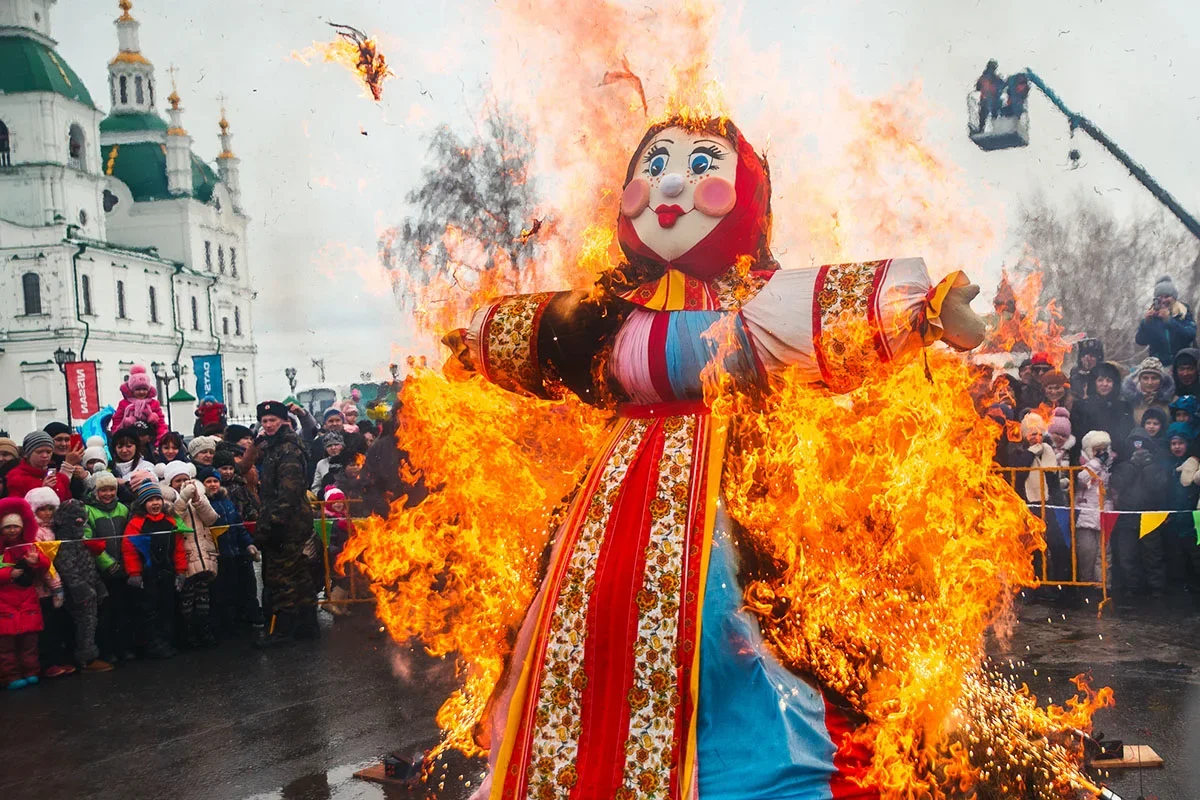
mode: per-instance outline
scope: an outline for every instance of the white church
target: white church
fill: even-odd
[[[252,414],[255,401],[255,351],[251,312],[252,288],[246,236],[247,220],[239,189],[239,168],[224,112],[219,122],[221,149],[213,167],[192,152],[179,95],[171,89],[165,98],[151,62],[141,51],[131,0],[120,0],[116,24],[118,51],[108,65],[107,116],[55,46],[49,17],[56,0],[0,0],[0,265],[0,426],[18,440],[36,425],[67,417],[65,379],[57,363],[72,352],[76,361],[96,361],[100,405],[117,404],[120,386],[133,364],[159,364],[161,401],[174,394],[173,429],[189,433],[194,420],[192,355],[222,355],[225,399],[231,417]],[[166,101],[168,120],[159,115],[159,105]]]

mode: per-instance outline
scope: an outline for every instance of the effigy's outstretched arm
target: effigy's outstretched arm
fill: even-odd
[[[907,258],[770,272],[768,282],[742,307],[742,316],[761,365],[768,375],[792,366],[836,390],[850,389],[874,362],[887,362],[939,340],[961,350],[969,350],[981,343],[985,325],[968,306],[979,290],[959,271],[934,284],[921,258]]]
[[[476,311],[468,327],[452,332],[444,339],[461,365],[508,390],[543,398],[560,397],[564,389],[574,392],[587,402],[596,402],[601,391],[600,362],[602,344],[620,325],[623,315],[618,304],[599,300],[585,291],[563,291],[507,296],[495,299]]]

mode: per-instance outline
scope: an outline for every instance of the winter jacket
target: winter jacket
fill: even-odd
[[[1176,478],[1168,472],[1154,442],[1143,429],[1136,429],[1125,441],[1111,475],[1111,485],[1115,493],[1114,504],[1116,510],[1129,511],[1163,510],[1167,500],[1168,482]]]
[[[1105,364],[1097,368],[1098,372],[1107,371],[1110,377],[1116,376],[1113,390],[1106,396],[1094,394],[1077,403],[1072,411],[1072,421],[1073,433],[1080,441],[1086,433],[1095,430],[1106,431],[1115,443],[1124,440],[1134,426],[1131,405],[1120,396],[1120,387],[1119,374],[1113,366]]]
[[[86,507],[91,538],[104,540],[106,554],[119,564],[122,560],[121,537],[131,514],[125,504],[115,500],[107,507],[94,498]]]
[[[256,493],[250,488],[245,479],[239,474],[235,473],[230,480],[222,480],[222,486],[228,494],[229,498],[234,504],[243,523],[252,523],[257,521],[260,511],[260,502]]]
[[[6,491],[8,497],[18,497],[23,498],[31,490],[45,485],[46,472],[32,467],[27,460],[22,459],[18,464],[9,471],[6,477]],[[65,472],[56,472],[55,491],[61,502],[71,499],[70,478]]]
[[[399,440],[393,436],[381,436],[369,449],[363,466],[362,477],[364,502],[352,507],[351,514],[356,517],[365,517],[373,514],[385,517],[390,513],[390,504],[402,496],[406,497],[405,508],[411,508],[422,502],[429,494],[422,471],[412,467],[407,450],[401,449]]]
[[[229,526],[228,530],[217,539],[217,543],[220,557],[234,557],[245,554],[247,550],[253,543],[249,533],[244,524],[236,505],[223,488],[219,494],[208,498],[210,504],[219,517],[216,524]]]
[[[50,560],[35,546],[37,527],[36,519],[27,503],[21,498],[9,497],[0,500],[0,517],[10,514],[19,514],[23,522],[23,532],[21,542],[11,546],[5,546],[0,554],[0,636],[12,636],[41,631],[43,626],[40,604],[34,585],[36,579],[46,574],[50,569]],[[30,566],[23,560],[31,549],[37,553],[37,562]],[[14,576],[16,569],[20,573]]]
[[[1024,475],[1024,497],[1029,504],[1041,505],[1043,498],[1047,504],[1058,505],[1062,503],[1060,484],[1060,477],[1057,472],[1033,470]],[[1027,450],[1033,457],[1029,466],[1037,468],[1054,468],[1060,466],[1052,446],[1044,442],[1028,447]]]
[[[193,479],[184,484],[173,504],[175,515],[192,531],[183,535],[187,559],[186,577],[191,577],[202,573],[217,574],[219,550],[211,528],[218,522],[219,516],[210,503],[201,482]]]
[[[60,544],[54,560],[54,565],[62,580],[68,597],[75,605],[85,605],[92,600],[99,602],[104,600],[108,594],[97,568],[95,552],[88,545],[87,511],[83,504],[75,499],[60,505],[56,511],[52,526]],[[102,554],[104,543],[97,543]]]
[[[1137,379],[1133,374],[1125,379],[1122,388],[1122,396],[1129,404],[1135,425],[1142,425],[1144,412],[1150,408],[1157,408],[1164,412],[1169,420],[1169,406],[1175,397],[1174,382],[1170,375],[1164,375],[1159,390],[1152,396],[1145,395],[1139,390]]]
[[[1080,462],[1084,468],[1077,473],[1077,484],[1076,505],[1079,510],[1077,526],[1100,530],[1100,511],[1111,511],[1113,507],[1112,493],[1109,488],[1111,476],[1110,466],[1112,462],[1111,439],[1107,433],[1099,432],[1099,434],[1090,434],[1084,437],[1085,446],[1081,449]],[[1100,501],[1102,491],[1104,496],[1103,508]]]
[[[261,509],[255,532],[255,541],[268,543],[276,547],[289,543],[294,545],[306,542],[312,535],[313,514],[307,495],[310,477],[308,472],[306,454],[296,434],[284,425],[272,436],[263,436],[260,440],[261,453],[259,467]]]
[[[188,567],[188,558],[184,543],[184,534],[177,519],[162,513],[152,516],[143,513],[132,516],[127,523],[122,541],[123,562],[127,576],[141,576],[146,566],[180,575],[186,574]]]
[[[1191,482],[1185,483],[1182,475],[1187,466],[1187,462],[1196,460],[1186,455],[1182,457],[1176,457],[1167,452],[1163,456],[1163,469],[1170,477],[1165,487],[1163,510],[1191,511],[1197,509],[1197,501],[1200,497],[1200,486],[1196,485],[1194,478]]]
[[[1200,364],[1200,349],[1189,347],[1178,350],[1172,363],[1172,378],[1175,384],[1175,392],[1177,396],[1190,395],[1200,396],[1200,374],[1189,384],[1185,385],[1181,383],[1178,372],[1178,364],[1181,357],[1187,357]]]
[[[123,398],[119,403],[110,421],[110,431],[115,432],[133,425],[140,420],[153,425],[155,432],[155,444],[158,444],[168,431],[163,410],[157,398],[157,391],[150,386],[148,397],[140,399],[133,397],[132,390],[127,382],[120,387]]]
[[[1135,339],[1136,344],[1149,347],[1149,355],[1157,358],[1164,364],[1172,364],[1175,356],[1182,349],[1192,347],[1195,342],[1197,330],[1192,310],[1185,304],[1176,300],[1168,318],[1164,320],[1154,316],[1142,319],[1138,327]]]

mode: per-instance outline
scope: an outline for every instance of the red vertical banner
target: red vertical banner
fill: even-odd
[[[99,411],[98,385],[96,371],[96,362],[90,361],[70,362],[64,365],[66,379],[69,389],[69,409],[71,420],[86,420]]]

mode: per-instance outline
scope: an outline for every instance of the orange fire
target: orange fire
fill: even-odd
[[[1041,546],[1040,525],[990,468],[995,429],[976,415],[967,393],[971,378],[962,360],[934,352],[930,384],[919,362],[867,373],[861,386],[841,396],[784,375],[761,407],[727,394],[719,375],[711,379],[716,411],[735,417],[735,435],[725,479],[727,509],[746,531],[741,541],[775,567],[747,586],[746,599],[779,656],[841,694],[869,721],[859,734],[876,752],[872,778],[896,797],[944,797],[950,785],[1017,787],[1031,764],[1046,773],[1037,791],[1053,792],[1068,784],[1090,789],[1069,746],[1049,737],[1067,726],[1083,727],[1107,693],[1061,708],[1040,709],[1032,696],[982,669],[984,634],[1011,623],[1011,591],[1033,580],[1030,554]],[[495,92],[506,112],[520,115],[536,136],[531,175],[545,188],[533,268],[515,273],[499,252],[507,242],[480,242],[448,227],[442,240],[459,269],[419,287],[413,326],[431,342],[466,322],[478,302],[494,294],[588,287],[617,260],[615,221],[627,158],[648,122],[666,113],[729,113],[772,159],[776,254],[784,267],[909,254],[925,256],[936,276],[982,264],[994,246],[995,214],[975,205],[958,170],[929,147],[921,89],[916,83],[871,101],[834,86],[822,98],[800,97],[770,59],[736,40],[730,47],[739,68],[725,87],[713,80],[714,22],[723,9],[705,0],[681,0],[657,8],[612,0],[583,0],[566,14],[551,0],[500,5]],[[438,747],[479,753],[473,733],[505,665],[514,633],[538,583],[545,544],[606,423],[606,416],[575,401],[543,402],[504,393],[478,379],[455,381],[420,370],[405,386],[402,441],[436,491],[420,506],[359,526],[342,559],[358,559],[372,579],[381,618],[396,641],[418,640],[431,654],[454,657],[462,686],[437,713],[445,737]]]
[[[1056,369],[1061,369],[1065,357],[1071,350],[1072,340],[1064,337],[1064,327],[1059,323],[1062,313],[1056,300],[1052,299],[1041,305],[1042,275],[1037,271],[1029,272],[1017,283],[1004,271],[995,298],[995,311],[989,318],[989,329],[987,338],[979,350],[979,354],[1001,354],[1025,359],[1035,352],[1046,352]]]

